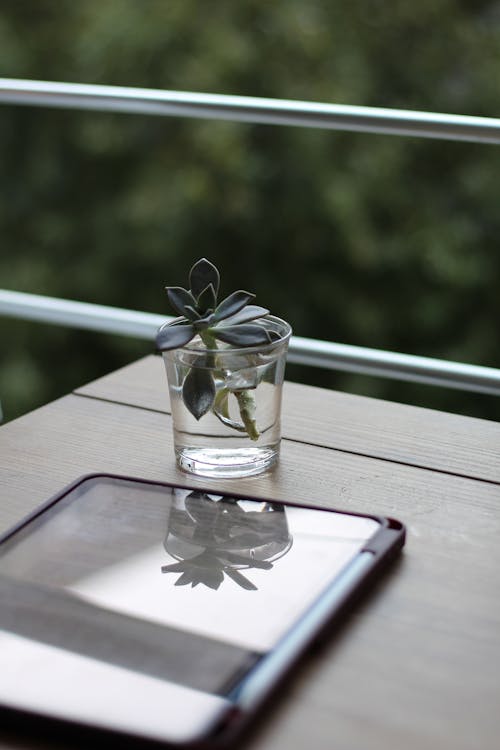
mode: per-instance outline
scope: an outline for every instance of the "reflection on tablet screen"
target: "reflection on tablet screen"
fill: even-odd
[[[68,589],[85,600],[106,609],[212,638],[260,653],[268,651],[378,529],[377,520],[337,513],[233,498],[216,494],[102,478],[85,482],[3,545],[0,561],[0,573],[19,579]]]

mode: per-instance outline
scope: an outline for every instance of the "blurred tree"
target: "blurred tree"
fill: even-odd
[[[162,286],[181,282],[192,261],[204,254],[222,268],[227,289],[244,286],[258,292],[258,301],[291,322],[296,334],[500,367],[497,327],[500,300],[495,283],[500,271],[497,169],[500,157],[496,147],[415,139],[181,119],[2,106],[0,122],[0,274],[5,288],[170,314]],[[200,3],[193,0],[114,0],[74,3],[67,0],[0,2],[0,64],[3,76],[202,91],[497,116],[500,2],[445,0],[398,1],[362,0],[334,4],[321,0],[291,0]],[[0,391],[7,419],[153,349],[147,343],[0,318],[2,349]],[[390,398],[499,419],[499,400],[345,374],[290,368],[289,377]]]

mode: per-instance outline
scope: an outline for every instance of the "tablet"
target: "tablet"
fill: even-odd
[[[215,744],[239,731],[303,653],[325,632],[325,627],[348,607],[354,596],[403,546],[405,533],[402,524],[392,519],[281,503],[222,492],[108,475],[93,475],[80,479],[3,537],[0,544],[0,704],[5,709],[58,720],[67,724],[178,745]]]

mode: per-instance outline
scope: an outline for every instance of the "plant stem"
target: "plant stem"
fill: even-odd
[[[245,390],[237,390],[233,392],[238,402],[241,419],[251,440],[256,441],[260,436],[256,425],[255,416],[255,401],[252,394]]]
[[[232,391],[238,402],[240,415],[246,432],[251,440],[255,441],[259,439],[260,435],[256,425],[255,414],[255,401],[253,395],[247,390],[236,390]],[[200,337],[207,348],[212,350],[217,349],[217,342],[214,336],[207,331],[200,331]],[[209,363],[216,370],[217,355],[213,355],[213,362]],[[214,408],[213,410],[216,416],[221,417]]]
[[[216,340],[214,336],[207,331],[200,331],[199,335],[205,345],[209,350],[213,350],[218,348]]]

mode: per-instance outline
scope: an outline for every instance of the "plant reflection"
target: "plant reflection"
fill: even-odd
[[[250,591],[258,588],[240,571],[254,569],[270,570],[275,560],[289,551],[292,541],[289,531],[284,507],[276,503],[266,503],[262,504],[225,497],[221,499],[193,490],[186,495],[175,497],[169,521],[169,528],[164,544],[166,551],[178,561],[161,567],[163,573],[181,573],[175,582],[176,586],[203,584],[216,591],[227,576],[242,588]]]

